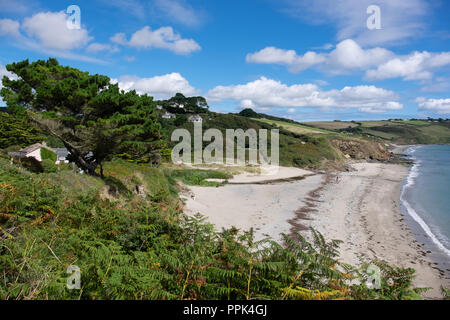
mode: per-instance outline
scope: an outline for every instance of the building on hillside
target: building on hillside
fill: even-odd
[[[55,148],[53,149],[57,155],[56,165],[62,162],[66,163],[70,162],[68,161],[69,151],[65,148]]]
[[[172,103],[171,106],[171,107],[176,108],[184,109],[184,104],[180,104],[175,102],[176,103]]]
[[[34,158],[41,163],[42,159],[41,152],[41,148],[44,148],[55,153],[57,155],[56,164],[63,162],[68,163],[67,157],[69,154],[68,150],[64,148],[58,148],[54,149],[47,146],[46,141],[41,143],[37,143],[22,149],[17,152],[8,152],[8,155],[19,158],[23,158],[30,157]]]
[[[163,108],[161,105],[157,105],[157,109],[160,110],[164,109]]]
[[[161,116],[163,117],[161,118],[167,119],[176,118],[176,115],[172,113],[168,112],[167,112]]]
[[[203,120],[201,116],[197,115],[193,115],[189,117],[188,120],[188,121],[196,123],[194,122],[202,122],[202,120]]]

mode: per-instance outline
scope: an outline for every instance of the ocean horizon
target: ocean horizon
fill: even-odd
[[[408,147],[404,152],[414,163],[404,184],[401,195],[401,202],[403,210],[413,232],[420,242],[424,242],[427,253],[431,255],[432,259],[438,263],[441,268],[449,272],[450,262],[450,158],[450,145],[420,145]]]

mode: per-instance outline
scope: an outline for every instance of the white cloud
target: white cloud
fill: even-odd
[[[324,80],[319,79],[314,81],[317,85],[322,86],[326,86],[330,84],[328,82]]]
[[[147,11],[148,11],[145,5],[139,1],[133,0],[100,0],[106,5],[115,7],[118,9],[128,14],[130,14],[140,19],[144,19]]]
[[[298,57],[297,53],[293,50],[286,50],[273,47],[267,47],[259,51],[251,54],[247,54],[246,61],[251,63],[272,64],[279,64],[288,65],[293,64]]]
[[[155,0],[154,4],[159,12],[160,11],[166,18],[179,23],[190,26],[195,26],[200,24],[203,20],[203,13],[199,11],[194,9],[190,4],[185,1],[179,0]]]
[[[123,76],[114,82],[118,82],[121,89],[126,91],[135,90],[140,94],[148,94],[158,99],[166,99],[171,97],[178,93],[182,93],[187,96],[191,96],[199,93],[199,91],[190,85],[188,81],[178,73],[172,73],[164,75],[147,78],[143,78],[132,76]]]
[[[9,19],[0,19],[0,36],[12,36],[16,37],[20,35],[19,29],[20,25],[17,21]]]
[[[110,36],[110,41],[114,43],[122,45],[126,45],[127,43],[127,41],[125,33],[116,33],[116,34],[111,37]]]
[[[309,68],[314,67],[321,71],[331,74],[338,74],[347,73],[351,71],[365,71],[365,80],[380,80],[400,77],[404,80],[425,80],[433,78],[433,72],[438,69],[450,65],[450,52],[432,53],[426,51],[418,52],[417,51],[407,55],[397,55],[393,52],[384,48],[379,47],[364,49],[355,41],[351,39],[347,39],[342,41],[336,45],[336,48],[328,53],[317,53],[309,51],[303,55],[299,54],[294,50],[286,50],[273,47],[267,47],[257,52],[246,55],[246,61],[250,63],[271,64],[285,65],[290,72],[296,73]]]
[[[95,43],[91,43],[86,49],[86,51],[92,53],[96,53],[104,51],[113,52],[117,52],[118,50],[118,48],[114,47],[109,44]]]
[[[182,54],[184,55],[201,49],[200,45],[192,39],[184,39],[178,34],[173,31],[172,27],[162,27],[153,31],[149,26],[146,26],[134,33],[129,41],[126,40],[125,34],[121,33],[115,34],[110,40],[116,43],[126,45],[137,48],[145,48],[152,49],[150,48],[166,49],[178,54]]]
[[[12,40],[11,44],[20,48],[45,53],[46,55],[63,58],[90,62],[104,64],[105,60],[96,59],[91,57],[76,53],[75,50],[84,49],[92,38],[84,27],[80,29],[68,29],[66,23],[66,14],[62,12],[41,12],[29,17],[25,18],[22,25],[17,21],[8,19],[0,20],[0,36],[10,36]],[[116,48],[112,48],[111,52],[115,52]]]
[[[210,90],[206,95],[209,100],[213,101],[228,100],[233,100],[240,101],[241,107],[274,107],[297,108],[305,107],[334,108],[353,108],[363,112],[384,112],[390,110],[395,110],[402,109],[403,105],[396,101],[398,98],[394,92],[373,86],[365,86],[345,87],[340,90],[336,90],[322,91],[316,84],[301,84],[287,85],[275,80],[262,77],[259,79],[245,84],[228,86],[218,86]]]
[[[1,63],[0,65],[0,91],[3,87],[3,85],[2,80],[4,76],[5,76],[11,79],[17,79],[17,77],[15,74],[8,71],[6,69]],[[1,97],[0,98],[0,104],[3,104],[3,101]]]
[[[394,0],[379,0],[375,1],[371,0],[339,0],[338,2],[335,0],[287,0],[283,1],[287,6],[285,12],[290,15],[312,24],[334,24],[337,28],[337,40],[352,38],[362,45],[398,44],[410,38],[416,38],[424,33],[426,29],[425,21],[429,13],[431,13],[431,5],[424,0],[392,1]],[[381,13],[381,30],[368,30],[366,23],[369,16],[366,12],[368,5],[379,5]]]
[[[392,52],[383,48],[363,49],[354,40],[348,39],[337,44],[336,48],[328,53],[318,53],[309,51],[302,55],[297,54],[295,50],[286,50],[273,47],[267,47],[257,52],[247,55],[246,61],[251,63],[274,64],[286,65],[291,72],[296,73],[314,66],[319,67],[330,73],[340,73],[355,69],[363,70],[377,65],[386,61],[395,55]]]
[[[450,52],[436,53],[430,53],[426,51],[421,52],[415,52],[406,56],[400,56],[392,59],[380,65],[375,69],[367,71],[365,77],[370,80],[380,80],[400,77],[406,80],[422,80],[431,79],[433,75],[432,71],[440,67],[450,65]]]
[[[450,114],[450,98],[442,99],[427,99],[423,97],[418,97],[420,98],[415,99],[419,106],[419,109],[424,110],[432,111],[437,113],[440,114]]]
[[[321,46],[311,48],[313,49],[316,50],[329,50],[333,48],[334,46],[334,45],[330,43],[327,43]]]
[[[17,79],[17,76],[13,73],[9,72],[1,63],[0,65],[0,89],[3,88],[2,80],[4,76],[5,76],[11,79]]]
[[[160,23],[164,22],[167,23],[168,21],[184,25],[191,27],[201,25],[205,20],[206,14],[204,10],[199,9],[190,4],[188,0],[155,0],[151,1],[133,0],[101,0],[105,5],[112,6],[120,10],[123,14],[135,16],[142,21],[149,17],[155,22],[156,21]]]
[[[314,52],[310,51],[307,52],[303,55],[299,55],[293,50],[286,50],[273,47],[267,47],[255,53],[248,54],[246,57],[246,61],[250,63],[271,64],[277,64],[284,65],[288,66],[290,71],[295,73],[306,69],[314,65],[324,62],[325,58],[322,54],[318,54]]]
[[[364,49],[359,46],[358,43],[351,39],[347,39],[339,43],[334,50],[329,53],[327,64],[328,65],[335,69],[365,69],[369,67],[378,65],[394,55],[391,51],[378,47],[371,49]]]
[[[37,5],[35,1],[27,0],[0,0],[0,7],[2,12],[14,13],[18,13],[22,14],[28,11],[33,8],[37,7]]]
[[[423,92],[443,92],[450,91],[450,79],[445,77],[438,77],[432,81],[429,81],[422,83],[426,85],[420,90]]]
[[[66,13],[62,12],[43,12],[35,14],[31,17],[25,18],[22,27],[28,36],[37,38],[44,49],[69,50],[83,47],[92,39],[85,28],[75,29],[68,29],[66,22]]]

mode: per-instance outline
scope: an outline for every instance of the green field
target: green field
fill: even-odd
[[[352,122],[346,121],[320,121],[318,122],[310,122],[304,123],[305,125],[323,129],[328,130],[337,130],[349,128],[358,126],[359,125]]]
[[[342,122],[315,122],[307,124],[323,129],[330,130],[337,132],[345,132],[365,136],[369,135],[373,137],[382,139],[392,143],[407,144],[423,144],[450,143],[450,121],[443,121],[439,122],[422,120],[381,120],[379,121],[364,121]]]
[[[327,134],[332,132],[324,128],[316,128],[309,126],[297,123],[294,123],[276,120],[267,119],[253,118],[253,120],[262,122],[273,125],[278,126],[295,133],[302,134]]]

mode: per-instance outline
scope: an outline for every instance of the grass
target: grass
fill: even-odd
[[[393,123],[405,124],[419,126],[429,126],[430,124],[429,122],[421,120],[394,120]]]
[[[281,127],[292,132],[299,134],[322,134],[331,133],[331,131],[319,128],[315,128],[297,123],[295,123],[280,121],[265,119],[254,118],[253,120],[258,121],[269,124]]]
[[[376,121],[360,121],[346,122],[342,121],[324,122],[313,122],[307,124],[319,128],[331,130],[335,132],[345,132],[352,133],[354,137],[359,136],[370,136],[384,140],[390,143],[407,144],[425,144],[450,143],[450,124],[447,122],[432,122],[420,120],[380,120]]]
[[[358,124],[352,122],[344,121],[319,121],[317,122],[308,122],[307,125],[310,126],[331,131],[336,130],[354,127],[358,127]]]
[[[225,182],[221,183],[216,181],[208,181],[208,179],[221,179],[226,180],[232,178],[232,174],[215,170],[190,169],[189,169],[178,169],[170,172],[169,176],[173,179],[181,180],[184,184],[194,186],[208,186],[217,187],[224,184]]]
[[[304,127],[295,123],[279,121],[274,122],[284,130],[293,133],[292,137],[280,137],[280,164],[287,166],[294,166],[313,169],[318,169],[341,168],[345,161],[346,156],[356,159],[375,159],[388,157],[388,153],[382,143],[373,138],[368,138],[363,134],[353,134],[351,135],[331,130],[308,128],[312,130],[320,131],[320,134],[300,134]],[[341,122],[331,122],[337,127],[342,127]],[[353,124],[350,129],[358,127],[358,124]],[[266,120],[272,123],[273,120]]]

